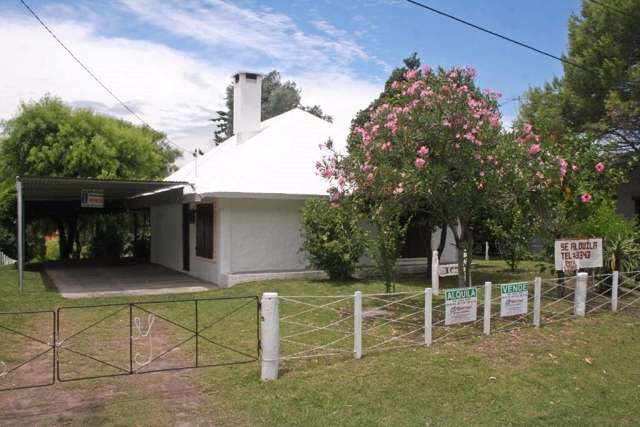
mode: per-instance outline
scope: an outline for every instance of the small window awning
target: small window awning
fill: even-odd
[[[125,200],[173,189],[181,189],[186,185],[190,185],[186,182],[163,181],[121,180],[51,177],[33,177],[18,177],[17,181],[21,183],[23,200],[27,202],[32,201],[80,201],[82,190],[101,190],[106,200]]]

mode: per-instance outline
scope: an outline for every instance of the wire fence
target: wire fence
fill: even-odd
[[[16,260],[11,258],[2,252],[0,250],[0,265],[8,265],[15,264],[16,262]]]
[[[582,317],[622,311],[640,313],[640,271],[629,272],[547,278],[513,283],[491,283],[462,289],[468,298],[462,304],[449,299],[449,290],[443,289],[435,296],[429,287],[424,291],[381,294],[364,294],[321,296],[279,296],[280,360],[287,360],[346,356],[360,358],[363,354],[428,345],[474,337],[563,322]]]

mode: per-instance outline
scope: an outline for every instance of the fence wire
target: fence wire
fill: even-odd
[[[349,356],[355,354],[354,307],[356,299],[354,295],[336,295],[332,296],[280,296],[281,360],[340,356]],[[367,354],[389,350],[422,346],[426,344],[425,317],[425,291],[382,294],[362,294],[361,352]],[[485,335],[485,286],[476,286],[476,308],[474,321],[445,325],[446,310],[445,289],[432,296],[431,311],[431,336],[433,344]],[[575,305],[577,276],[540,279],[539,308],[540,326],[562,322],[577,318]],[[535,281],[520,281],[527,284],[526,309],[520,314],[510,315],[501,313],[501,283],[492,284],[488,322],[488,334],[503,333],[534,326],[536,304]],[[584,316],[591,316],[613,311],[613,274],[599,274],[588,277],[584,307]],[[619,273],[618,311],[636,309],[640,306],[640,271]]]

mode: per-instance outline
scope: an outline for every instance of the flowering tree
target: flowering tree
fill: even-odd
[[[429,206],[430,214],[452,229],[458,253],[459,272],[466,271],[466,277],[459,276],[459,285],[471,284],[469,256],[465,269],[463,251],[472,252],[474,236],[473,224],[490,206],[501,200],[507,201],[509,192],[513,192],[512,179],[520,180],[525,197],[540,198],[546,207],[554,206],[552,217],[556,215],[556,203],[561,211],[575,205],[574,194],[580,193],[582,206],[588,206],[595,196],[588,186],[599,179],[599,171],[604,165],[592,167],[593,173],[586,173],[586,162],[596,160],[597,149],[575,150],[571,153],[557,153],[554,146],[546,146],[530,125],[524,125],[509,138],[501,137],[502,127],[497,103],[500,93],[490,90],[482,90],[474,84],[475,70],[471,68],[433,69],[427,67],[407,70],[401,79],[392,82],[391,88],[363,125],[354,128],[348,140],[348,152],[345,156],[335,153],[317,163],[319,173],[330,182],[329,193],[332,203],[337,204],[346,197],[356,202],[379,231],[395,229],[402,233],[402,227],[385,227],[387,217],[394,221],[401,217],[410,218],[418,206]],[[576,163],[573,158],[579,156],[582,163]]]

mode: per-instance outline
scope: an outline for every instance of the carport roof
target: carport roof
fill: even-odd
[[[69,178],[58,177],[17,177],[16,181],[21,183],[24,201],[45,201],[50,200],[61,201],[80,200],[82,190],[103,190],[105,200],[124,200],[145,194],[189,185],[187,182],[169,181],[116,180],[108,179]]]

